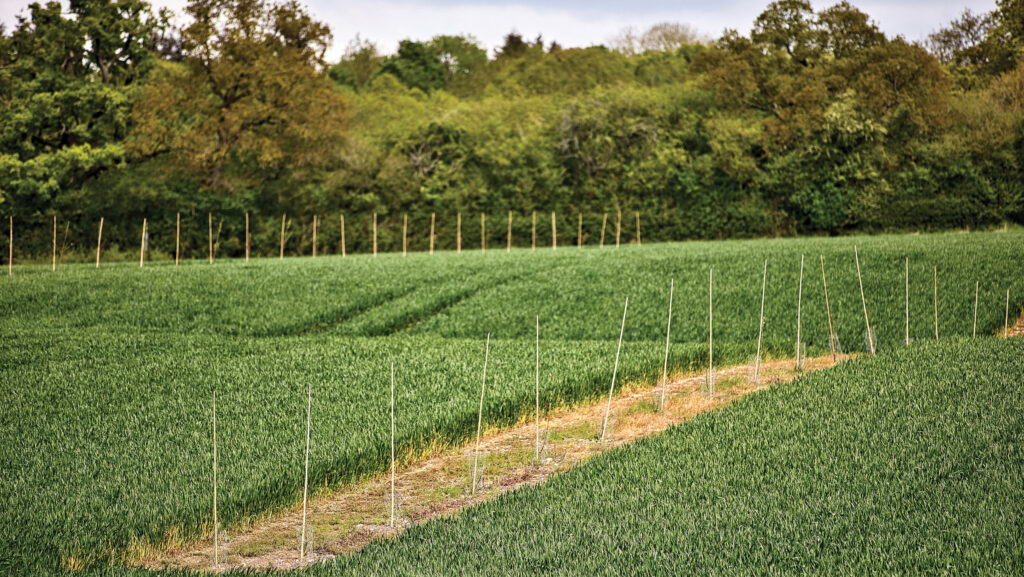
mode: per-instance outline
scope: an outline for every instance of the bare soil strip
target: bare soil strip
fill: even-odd
[[[1024,336],[1024,315],[1021,315],[1014,324],[1008,330],[1006,337],[1020,337]],[[999,336],[1003,336],[1001,333]]]
[[[602,444],[599,437],[607,400],[555,410],[541,418],[541,458],[535,458],[535,422],[529,418],[514,427],[488,431],[481,441],[481,476],[476,495],[470,495],[473,442],[400,465],[396,473],[396,527],[390,527],[390,475],[384,474],[325,493],[310,501],[307,516],[307,555],[300,560],[298,549],[302,518],[301,504],[289,511],[221,534],[218,571],[236,568],[293,569],[357,550],[376,539],[389,537],[414,524],[456,512],[465,507],[481,503],[522,486],[538,483],[569,469],[606,450],[664,430],[702,412],[718,408],[757,389],[792,380],[799,375],[792,360],[762,362],[759,387],[751,382],[754,367],[747,365],[716,370],[716,394],[711,398],[703,392],[704,374],[675,375],[670,379],[663,414],[657,411],[660,388],[627,384],[612,400],[607,437]],[[131,555],[130,564],[151,568],[184,568],[213,571],[212,537],[204,541],[162,549],[146,549]],[[805,361],[805,371],[833,366],[830,356]]]

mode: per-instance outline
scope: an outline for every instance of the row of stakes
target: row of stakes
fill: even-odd
[[[395,475],[396,471],[395,446],[395,364],[391,361],[390,370],[390,499],[389,526],[394,528],[396,521]],[[490,336],[488,332],[485,343],[485,350],[471,482],[471,494],[475,495],[478,488],[478,468],[481,444],[482,420],[485,397]],[[312,385],[307,387],[307,417],[302,525],[299,547],[299,557],[304,560],[306,552],[306,522],[308,507],[308,495]],[[535,360],[535,459],[539,461],[541,450],[540,416],[540,323],[537,315],[536,320]],[[708,397],[715,394],[713,355],[713,266],[709,271],[709,304],[708,367],[703,388]],[[658,411],[663,413],[668,383],[667,369],[671,339],[672,308],[674,297],[674,277],[670,282],[664,361],[659,394]],[[213,393],[213,476],[214,568],[219,565],[217,497],[216,389]],[[611,405],[614,393],[629,300],[626,296],[606,409],[602,423],[600,442],[605,442]],[[754,387],[759,386],[768,264],[767,258],[764,264],[758,335],[753,377]],[[801,343],[802,317],[802,291],[804,272],[804,255],[801,260],[798,293],[796,356],[794,370],[802,370],[804,361]],[[831,315],[823,255],[819,255],[828,324],[830,351],[833,363],[837,362],[837,341]],[[864,294],[857,249],[854,245],[855,260],[866,329],[868,352],[876,355],[876,346]],[[909,345],[909,256],[905,261],[905,302],[906,306],[905,345]],[[935,323],[935,338],[938,339],[937,272],[933,275]],[[976,337],[979,283],[976,283],[972,337]],[[1004,323],[1004,337],[1008,336],[1009,290],[1007,290]]]
[[[57,216],[53,216],[52,271],[56,271],[63,258],[69,227],[67,222],[64,234],[64,240],[58,252],[57,233]],[[215,238],[212,213],[208,213],[209,249],[209,262],[213,264],[219,245],[220,233],[223,220],[219,223]],[[146,253],[148,249],[148,220],[144,217],[142,225],[139,265],[144,268]],[[9,257],[8,261],[9,275],[14,276],[14,217],[9,216]],[[181,258],[181,214],[177,213],[176,222],[175,264],[179,265]],[[100,268],[104,219],[102,216],[98,226],[96,254],[96,268]],[[249,214],[245,212],[245,261],[250,261],[251,247]],[[374,213],[372,219],[372,253],[375,257],[378,252],[378,214]],[[319,216],[314,214],[312,236],[312,256],[316,258],[318,245],[317,236],[320,223]],[[280,259],[284,258],[286,241],[287,215],[283,213],[280,240]],[[344,214],[340,214],[340,245],[342,257],[347,257]],[[456,251],[462,253],[462,213],[458,212],[457,217]],[[557,251],[557,213],[551,212],[552,249]],[[436,213],[431,213],[429,254],[434,254]],[[481,252],[486,251],[486,213],[480,213],[481,233]],[[403,256],[408,253],[408,216],[403,213]],[[615,225],[615,246],[620,247],[622,228],[622,214],[620,209]],[[583,214],[578,212],[577,248],[583,249]],[[535,250],[537,246],[537,212],[532,213],[532,234],[531,247]],[[507,251],[511,252],[513,212],[508,212]],[[599,246],[604,247],[609,214],[604,212]],[[641,245],[640,224],[640,213],[635,211],[636,225],[635,238],[636,244]]]

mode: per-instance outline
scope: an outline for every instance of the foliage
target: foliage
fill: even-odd
[[[581,212],[587,222],[640,210],[647,241],[988,227],[1024,221],[1022,73],[1016,66],[1019,3],[1007,1],[987,15],[966,14],[923,46],[885,36],[870,17],[845,1],[816,10],[804,0],[785,0],[767,5],[747,34],[729,30],[716,40],[698,39],[684,24],[660,23],[643,32],[627,30],[609,48],[570,47],[510,33],[491,56],[469,35],[404,40],[393,55],[357,36],[333,66],[322,59],[331,31],[295,3],[266,0],[195,0],[186,8],[193,22],[179,31],[141,1],[75,3],[76,19],[40,6],[10,34],[0,35],[0,82],[13,97],[3,101],[0,146],[0,214],[16,218],[15,258],[20,261],[49,253],[51,217],[69,223],[70,258],[85,259],[101,216],[111,249],[136,245],[143,217],[160,236],[155,245],[165,255],[174,248],[166,242],[179,212],[187,219],[185,253],[198,257],[205,243],[202,219],[211,212],[223,226],[219,255],[240,256],[245,213],[256,223],[260,250],[270,255],[282,213],[289,216],[289,254],[309,254],[314,216],[331,227],[342,213],[361,230],[376,212],[384,223],[379,244],[387,251],[401,246],[397,224],[405,214],[420,232],[442,213],[444,246],[454,246],[451,219],[459,212],[473,221],[484,211],[492,224],[512,211],[514,241],[519,247],[530,238],[532,214],[556,211],[565,230]],[[127,51],[116,60],[84,50],[93,36],[109,52],[120,38]],[[368,236],[354,234],[350,250],[368,250]],[[79,46],[70,59],[61,57],[64,44]]]

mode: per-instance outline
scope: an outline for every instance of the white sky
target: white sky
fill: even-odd
[[[521,0],[514,2],[490,0],[347,0],[305,0],[305,4],[316,17],[330,25],[334,35],[334,44],[327,57],[335,61],[355,34],[373,41],[385,52],[394,52],[401,39],[427,39],[438,34],[470,34],[489,49],[499,46],[505,34],[515,30],[531,40],[541,33],[547,43],[554,39],[566,47],[605,43],[627,25],[642,28],[661,21],[688,23],[709,37],[717,37],[726,28],[734,28],[747,35],[754,20],[769,0],[593,0]],[[902,35],[910,41],[921,40],[969,7],[977,13],[995,9],[995,0],[851,0],[852,4],[871,16],[883,31],[891,36]],[[0,21],[11,27],[16,16],[28,4],[27,0],[0,0]],[[187,0],[150,0],[156,6],[167,6],[180,13]],[[812,0],[816,10],[839,2]]]

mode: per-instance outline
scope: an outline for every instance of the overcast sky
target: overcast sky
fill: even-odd
[[[402,38],[427,39],[438,34],[466,34],[475,36],[488,50],[498,46],[505,34],[514,30],[531,39],[542,33],[546,43],[554,39],[564,46],[584,46],[605,43],[625,26],[643,28],[659,21],[687,22],[709,37],[717,37],[725,28],[734,28],[745,34],[749,32],[752,22],[767,4],[768,0],[523,0],[513,2],[491,0],[305,0],[313,15],[329,24],[334,34],[334,45],[328,54],[331,60],[337,59],[349,41],[357,35],[375,42],[384,52],[393,52]],[[888,36],[901,35],[911,41],[923,40],[927,35],[957,16],[967,7],[977,12],[991,11],[995,6],[995,0],[851,0],[853,4],[871,16]],[[0,0],[0,19],[9,27],[28,0]],[[167,6],[179,12],[188,0],[150,0],[155,6]],[[839,1],[811,0],[816,10]]]

